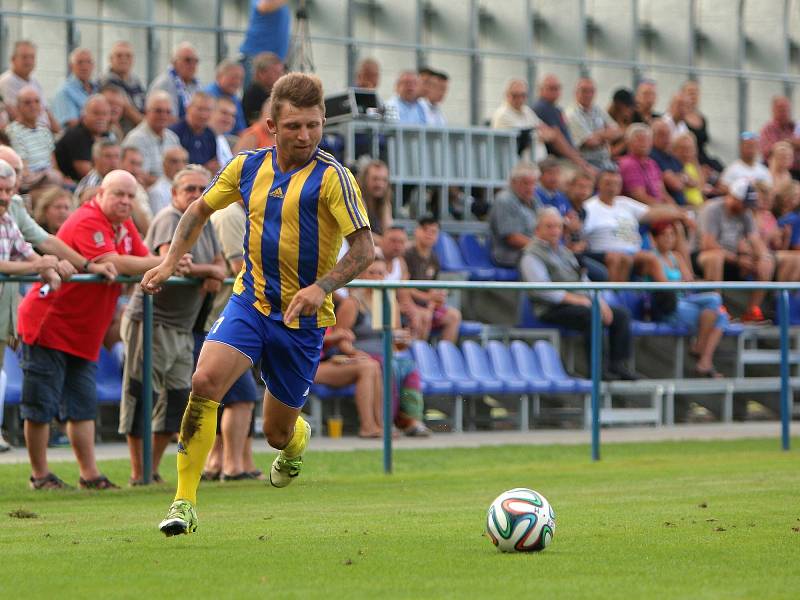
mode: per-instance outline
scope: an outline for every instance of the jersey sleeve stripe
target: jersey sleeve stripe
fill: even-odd
[[[361,226],[359,225],[357,220],[354,216],[351,206],[347,200],[348,195],[344,186],[341,173],[336,168],[336,166],[321,156],[320,157],[321,161],[326,164],[333,168],[333,171],[337,174],[339,181],[342,193],[344,199],[344,203],[352,223],[355,229],[359,229]]]
[[[320,151],[319,155],[325,163],[333,167],[338,174],[345,200],[352,222],[357,229],[362,228],[366,226],[362,218],[358,209],[357,198],[347,171],[333,156],[326,152]]]

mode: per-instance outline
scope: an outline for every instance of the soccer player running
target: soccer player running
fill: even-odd
[[[322,85],[316,76],[293,72],[280,78],[272,89],[272,115],[267,124],[275,136],[276,146],[240,153],[215,178],[200,198],[193,202],[182,216],[166,257],[159,267],[147,272],[140,283],[144,291],[153,295],[174,272],[181,257],[193,246],[210,215],[242,198],[248,219],[244,240],[245,263],[235,282],[231,299],[206,337],[192,381],[192,389],[182,421],[177,454],[178,481],[176,497],[159,529],[168,536],[194,532],[197,526],[196,495],[204,464],[214,442],[218,404],[231,385],[250,367],[262,358],[262,376],[266,384],[263,430],[269,445],[281,451],[271,466],[270,481],[274,487],[285,487],[299,474],[311,427],[300,415],[318,365],[325,328],[335,323],[331,293],[351,280],[374,260],[374,246],[365,209],[354,177],[329,154],[318,148],[325,119]],[[349,251],[336,263],[343,235],[349,243]]]

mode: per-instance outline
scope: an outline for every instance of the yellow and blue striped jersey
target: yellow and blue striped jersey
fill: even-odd
[[[343,238],[357,230],[370,226],[360,191],[351,172],[326,152],[317,149],[306,164],[288,173],[281,172],[277,162],[276,149],[272,147],[240,153],[219,172],[204,193],[203,198],[212,209],[219,210],[242,198],[247,214],[247,224],[243,245],[245,263],[234,284],[233,293],[246,300],[267,317],[280,320],[294,295],[302,288],[309,286],[334,267]],[[336,324],[332,300],[329,294],[315,316],[302,316],[288,325],[293,328],[327,327]]]

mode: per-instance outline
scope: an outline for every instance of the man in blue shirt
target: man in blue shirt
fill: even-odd
[[[181,144],[187,151],[189,155],[189,163],[202,165],[212,172],[216,172],[220,167],[217,157],[216,135],[208,126],[215,103],[214,98],[206,92],[198,91],[193,96],[187,108],[186,118],[169,127],[178,137]]]
[[[236,105],[237,111],[236,123],[231,133],[235,135],[239,135],[241,131],[247,128],[247,123],[242,104],[238,94],[244,82],[244,68],[240,63],[230,59],[225,59],[219,63],[216,69],[215,82],[206,86],[205,91],[213,97],[218,98],[224,97],[230,100]]]
[[[88,98],[99,90],[97,84],[91,79],[94,68],[94,62],[91,52],[86,48],[77,48],[71,52],[69,59],[71,73],[54,97],[51,108],[55,117],[64,128],[71,127],[79,122],[82,109]]]
[[[285,62],[287,57],[289,44],[291,23],[291,14],[286,0],[250,0],[250,21],[243,41],[239,49],[240,53],[245,56],[244,65],[246,70],[247,84],[249,84],[251,75],[250,63],[255,56],[263,52],[272,52],[280,58],[281,62]]]
[[[387,118],[406,124],[415,125],[426,125],[427,121],[424,107],[419,99],[419,78],[416,72],[408,70],[401,73],[396,82],[396,94],[389,99],[386,103]]]
[[[653,143],[650,156],[662,171],[662,178],[667,191],[679,205],[686,205],[684,190],[687,184],[682,164],[675,155],[671,153],[671,131],[668,123],[659,118],[654,120],[651,125],[653,138]]]
[[[569,199],[559,188],[561,171],[558,160],[551,158],[541,160],[538,164],[540,172],[539,183],[536,188],[535,193],[537,200],[544,206],[551,206],[557,209],[562,217],[566,217],[572,208]]]

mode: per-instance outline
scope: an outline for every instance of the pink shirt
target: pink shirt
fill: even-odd
[[[662,196],[662,171],[654,160],[648,157],[641,159],[632,155],[628,154],[619,159],[619,170],[623,180],[623,185],[622,194],[625,196],[633,197],[633,190],[640,188],[644,188],[647,193],[661,202],[665,200]]]
[[[785,125],[780,125],[773,120],[764,125],[760,133],[759,140],[760,148],[762,155],[765,160],[769,158],[773,146],[780,141],[791,141],[794,136],[795,122],[790,122]],[[795,149],[794,158],[793,169],[800,169],[800,153]]]

